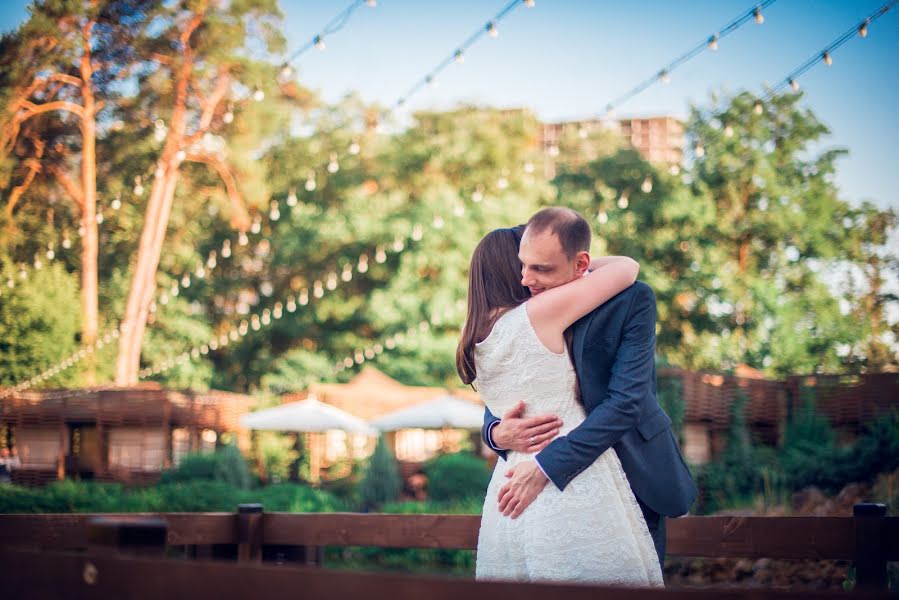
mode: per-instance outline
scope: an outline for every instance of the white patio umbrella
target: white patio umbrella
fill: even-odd
[[[335,430],[374,436],[379,433],[363,420],[336,407],[320,402],[313,395],[306,399],[243,415],[240,420],[242,425],[248,429],[278,431],[313,432],[323,432]]]
[[[327,431],[336,430],[372,436],[378,435],[378,431],[363,420],[338,408],[321,402],[311,395],[307,399],[261,410],[242,416],[240,420],[242,426],[254,430],[302,432],[320,434]],[[320,437],[314,441],[309,440],[311,478],[315,481],[319,479],[321,452]],[[352,443],[348,445],[352,465]]]
[[[394,431],[402,429],[457,429],[478,430],[483,426],[484,412],[483,407],[451,395],[444,395],[429,401],[404,409],[387,414],[373,421],[371,425],[381,431]]]

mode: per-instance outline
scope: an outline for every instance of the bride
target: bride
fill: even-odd
[[[610,257],[594,260],[589,275],[532,296],[521,283],[521,265],[518,256],[521,227],[490,231],[478,244],[471,258],[467,317],[456,357],[457,369],[464,383],[474,385],[492,414],[502,414],[523,399],[528,414],[555,413],[563,422],[559,435],[565,435],[585,419],[585,411],[579,401],[577,379],[563,338],[566,328],[633,284],[640,266],[628,257]],[[535,581],[581,581],[610,584],[663,586],[662,572],[649,530],[614,449],[610,447],[563,489],[548,484],[517,518],[502,515],[497,498],[509,470],[521,462],[534,460],[534,455],[511,451],[496,466],[486,494],[477,549],[476,578]]]

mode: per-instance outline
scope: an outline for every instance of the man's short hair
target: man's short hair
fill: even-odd
[[[591,240],[591,229],[584,217],[572,209],[564,207],[547,207],[534,214],[528,222],[526,231],[531,233],[538,234],[549,231],[557,236],[564,253],[569,260],[574,259],[578,252],[589,251]]]

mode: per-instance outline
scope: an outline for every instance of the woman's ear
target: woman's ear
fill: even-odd
[[[584,275],[587,271],[590,265],[591,260],[589,253],[585,251],[582,251],[577,254],[576,259],[576,276],[580,277]]]

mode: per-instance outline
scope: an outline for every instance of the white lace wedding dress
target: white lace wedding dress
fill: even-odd
[[[499,458],[487,491],[478,540],[476,567],[476,579],[540,581],[576,581],[618,585],[663,586],[662,575],[654,545],[641,511],[614,450],[610,448],[568,484],[562,493],[550,482],[517,519],[504,516],[498,510],[498,493],[507,480],[504,473],[515,464],[535,459],[533,454],[508,452],[508,461]],[[548,413],[557,415],[563,419],[562,436],[583,421],[585,414],[575,392],[576,377],[567,352],[557,354],[548,350],[537,337],[523,304],[500,317],[487,338],[476,346],[477,390],[493,414],[500,416],[520,400],[526,403],[526,415]]]

